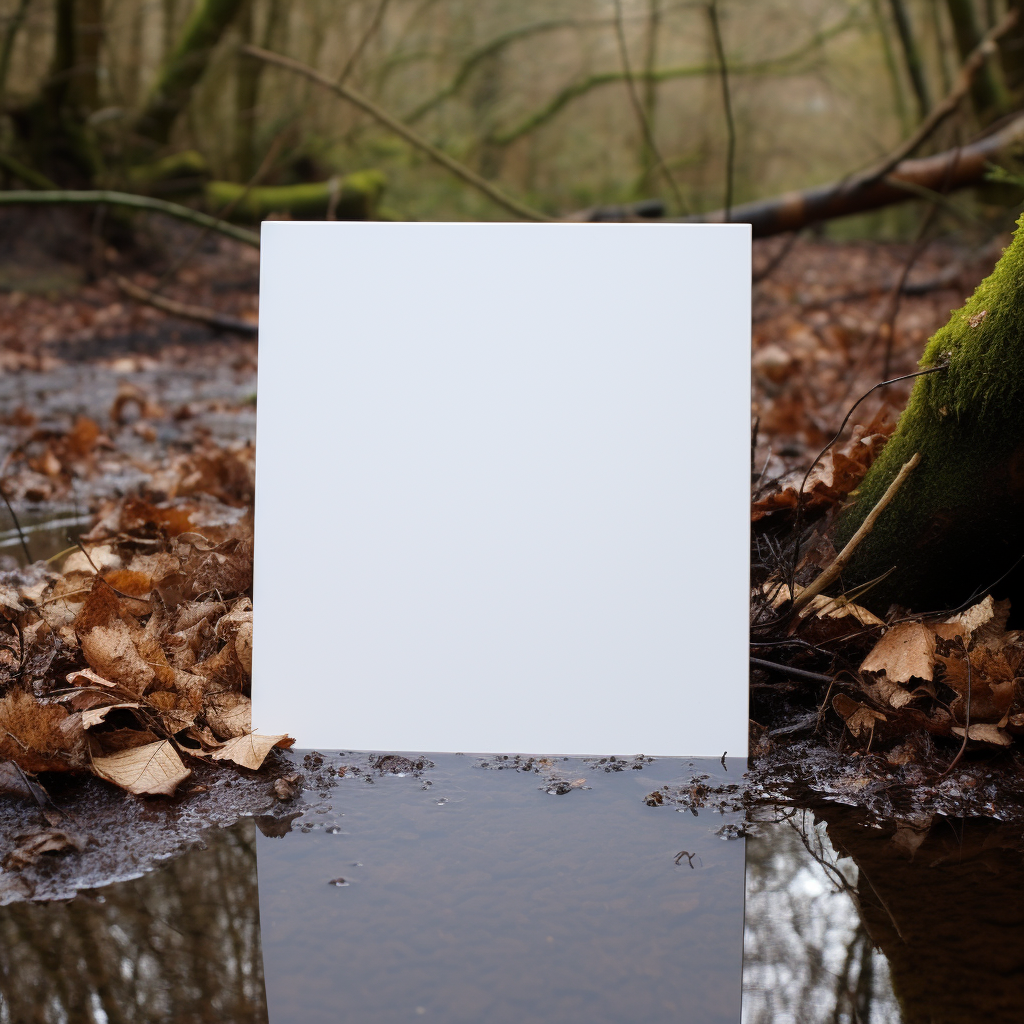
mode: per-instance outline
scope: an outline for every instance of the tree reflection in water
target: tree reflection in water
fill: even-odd
[[[858,913],[857,891],[860,874],[852,859],[838,857],[826,834],[824,822],[815,823],[813,812],[780,807],[770,820],[759,825],[759,836],[747,839],[743,1003],[743,1024],[892,1024],[903,1020],[892,992],[886,956],[875,950]]]
[[[976,1024],[1018,1024],[1024,1003],[1024,843],[1019,825],[990,819],[919,816],[879,825],[856,808],[824,803],[813,810],[778,810],[776,822],[761,824],[762,836],[747,841],[744,1013],[746,1024]]]
[[[140,878],[87,892],[68,902],[11,904],[0,909],[0,1023],[9,1024],[123,1024],[160,1021],[181,1024],[263,1024],[267,1021],[260,947],[254,822],[245,818],[232,827],[210,832],[206,848],[188,852]]]

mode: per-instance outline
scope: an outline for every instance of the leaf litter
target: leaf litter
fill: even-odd
[[[872,392],[854,411],[837,441],[826,448],[854,403],[878,383],[882,353],[880,327],[890,295],[877,278],[884,262],[900,258],[896,247],[841,246],[800,242],[779,272],[755,288],[753,379],[751,666],[752,788],[779,800],[787,789],[867,807],[880,817],[910,820],[955,812],[1024,821],[1024,806],[1012,796],[1024,783],[1024,634],[1009,627],[1010,602],[982,592],[968,608],[920,616],[894,606],[882,617],[859,605],[860,592],[816,596],[793,613],[792,604],[835,558],[831,526],[888,440],[912,382],[905,381]],[[933,249],[914,269],[924,279],[958,260],[964,268],[961,278],[902,299],[892,338],[890,377],[914,372],[923,343],[990,268],[1000,249],[998,238],[975,262]],[[966,739],[965,760],[952,767]]]

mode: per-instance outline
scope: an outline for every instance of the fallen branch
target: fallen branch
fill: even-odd
[[[222,329],[247,334],[255,334],[259,331],[257,325],[204,307],[181,303],[157,294],[141,286],[118,274],[114,274],[113,278],[118,287],[130,297],[176,316],[204,323]]]
[[[1011,9],[1002,20],[987,33],[966,59],[960,69],[955,85],[939,104],[935,106],[911,136],[875,166],[857,175],[846,186],[856,188],[884,177],[928,139],[939,126],[958,109],[960,104],[970,91],[973,81],[990,57],[998,53],[997,41],[1017,24],[1019,13],[1017,9]]]
[[[903,483],[920,461],[920,453],[915,453],[911,459],[906,462],[880,499],[842,550],[825,570],[794,599],[791,609],[791,614],[795,614],[815,597],[837,580],[850,560],[857,547],[870,532],[881,513],[894,497]]]
[[[109,190],[10,190],[0,192],[0,205],[96,205],[105,204],[132,208],[161,214],[215,231],[256,248],[261,244],[259,234],[231,224],[185,206],[147,196]]]
[[[436,147],[417,133],[365,97],[343,84],[335,82],[311,67],[291,58],[251,45],[243,45],[240,52],[254,58],[299,74],[345,99],[366,113],[438,164],[512,214],[528,221],[546,222],[554,219],[507,196],[474,171]]]
[[[935,193],[945,193],[982,183],[990,163],[1008,155],[1024,142],[1024,115],[1018,114],[991,133],[967,145],[922,158],[900,161],[886,177],[868,181],[851,189],[849,179],[732,207],[729,217],[731,223],[751,223],[753,237],[764,237],[802,229],[814,223],[877,209],[916,198],[914,192],[923,188]],[[725,222],[725,210],[719,210],[676,219],[683,222],[716,223]]]

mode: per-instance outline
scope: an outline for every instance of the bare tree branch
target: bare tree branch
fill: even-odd
[[[303,76],[343,98],[369,115],[414,147],[427,155],[438,164],[509,212],[520,218],[531,221],[549,221],[554,219],[519,202],[503,193],[471,169],[439,149],[371,101],[343,84],[336,83],[311,67],[293,59],[247,44],[240,51],[254,58],[286,69]]]
[[[0,192],[0,205],[90,205],[105,204],[127,207],[161,214],[215,231],[256,248],[260,246],[260,238],[257,233],[241,228],[187,207],[151,197],[110,190],[10,190]]]

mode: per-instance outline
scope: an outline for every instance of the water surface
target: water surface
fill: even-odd
[[[303,813],[286,835],[257,836],[263,952],[271,1024],[375,1024],[424,1018],[452,1024],[655,1024],[684,1021],[736,1024],[740,1008],[744,854],[737,809],[714,809],[706,788],[738,781],[745,763],[679,759],[512,759],[432,754],[420,768],[361,755],[325,755],[304,761],[314,785],[302,798]]]

